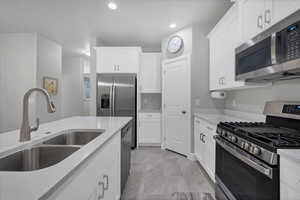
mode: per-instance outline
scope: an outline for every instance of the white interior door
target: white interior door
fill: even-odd
[[[164,61],[163,66],[163,125],[165,140],[164,144],[166,148],[184,155],[187,155],[190,151],[190,138],[191,134],[190,130],[191,126],[190,99],[190,56],[183,56],[178,58]]]

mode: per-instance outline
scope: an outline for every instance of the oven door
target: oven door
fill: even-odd
[[[238,147],[230,143],[218,136],[215,137],[217,143],[216,148],[216,175],[217,189],[221,189],[228,199],[233,200],[279,200],[279,175],[278,166],[270,166],[258,160]],[[217,199],[224,199],[219,197],[217,192]]]
[[[244,49],[238,50],[237,48],[236,57],[236,79],[239,80],[243,80],[252,79],[258,76],[263,76],[271,72],[268,69],[271,65],[276,63],[276,54],[274,45],[273,45],[276,40],[276,38],[271,36],[251,46]]]

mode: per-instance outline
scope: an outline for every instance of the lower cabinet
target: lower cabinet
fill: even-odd
[[[212,180],[215,181],[215,150],[216,146],[215,142],[213,138],[216,132],[216,127],[212,126],[206,122],[196,117],[195,116],[194,123],[194,141],[195,155],[197,159],[203,167]]]
[[[118,133],[115,135],[96,152],[89,158],[71,175],[67,179],[48,199],[54,200],[64,200],[68,199],[77,200],[116,200],[120,198],[120,163],[121,165],[120,158],[121,137],[120,133]]]
[[[144,113],[139,115],[138,131],[138,135],[140,137],[138,138],[140,147],[141,146],[146,145],[160,145],[161,143],[161,114],[159,113]]]

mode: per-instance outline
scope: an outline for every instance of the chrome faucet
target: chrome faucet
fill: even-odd
[[[22,125],[20,131],[20,140],[21,142],[25,141],[29,141],[31,138],[31,132],[33,131],[37,131],[39,128],[39,121],[38,117],[36,121],[37,125],[35,127],[31,127],[29,123],[29,114],[28,110],[29,104],[29,98],[31,94],[35,91],[38,92],[40,92],[45,95],[47,101],[48,107],[48,112],[50,113],[54,113],[55,111],[55,106],[53,102],[52,103],[51,98],[49,94],[45,89],[37,88],[33,88],[31,89],[25,93],[23,100],[23,114]]]

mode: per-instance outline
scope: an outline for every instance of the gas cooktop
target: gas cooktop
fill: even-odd
[[[223,123],[220,123],[220,125],[232,133],[242,136],[246,139],[252,139],[259,143],[263,143],[265,145],[270,146],[274,148],[300,148],[300,132],[299,130],[283,127],[278,126],[266,123],[260,123],[262,122],[257,123],[237,122],[227,122]]]

